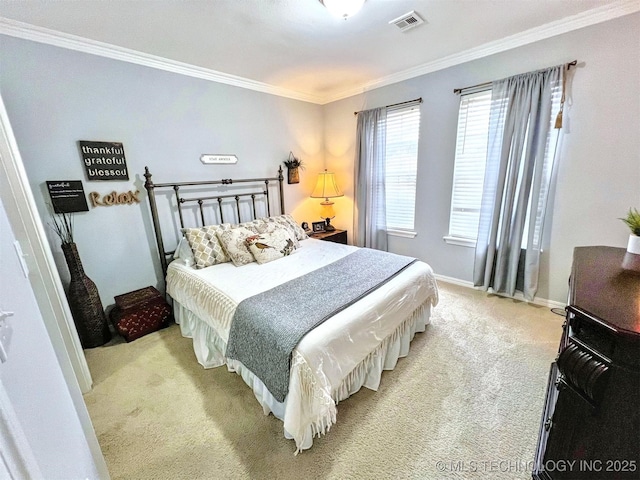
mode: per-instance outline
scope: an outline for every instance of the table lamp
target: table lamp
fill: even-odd
[[[336,184],[334,173],[330,173],[325,169],[324,173],[319,173],[318,179],[315,188],[310,196],[312,198],[323,198],[326,200],[321,203],[320,217],[326,221],[325,231],[334,231],[335,227],[330,224],[330,220],[335,217],[335,212],[333,208],[334,203],[328,199],[344,196]]]

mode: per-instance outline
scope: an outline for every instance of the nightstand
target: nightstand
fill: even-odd
[[[343,244],[347,244],[347,230],[340,230],[336,229],[335,231],[323,232],[313,233],[309,235],[311,238]]]

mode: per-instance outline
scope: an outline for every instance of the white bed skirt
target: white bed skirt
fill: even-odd
[[[347,398],[364,387],[377,391],[383,370],[393,370],[399,358],[408,356],[410,344],[417,332],[424,332],[430,320],[431,308],[431,301],[427,300],[403,321],[392,334],[386,338],[335,387],[329,392],[324,389],[312,392],[306,391],[320,384],[316,378],[304,379],[305,376],[313,376],[313,372],[304,359],[295,349],[293,353],[289,393],[283,402],[278,402],[259,379],[248,369],[239,362],[225,357],[226,344],[207,323],[201,320],[191,311],[174,300],[174,310],[176,322],[180,325],[182,335],[192,339],[195,354],[198,361],[204,368],[212,368],[226,364],[229,371],[238,373],[253,391],[265,414],[271,413],[284,422],[284,434],[286,438],[296,440],[296,453],[312,447],[314,437],[327,432],[336,420],[336,406],[338,402]]]

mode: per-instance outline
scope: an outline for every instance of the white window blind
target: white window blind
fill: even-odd
[[[386,214],[387,228],[395,230],[414,230],[416,187],[417,167],[420,114],[419,104],[407,107],[389,110],[387,114],[386,137]]]
[[[461,95],[458,123],[450,218],[449,237],[454,237],[471,240],[475,240],[477,236],[486,160],[489,123],[489,116],[491,104],[491,89],[473,93]]]
[[[477,237],[485,171],[491,102],[491,89],[462,95],[459,112],[449,232],[449,239],[461,239],[475,241]],[[536,226],[533,238],[534,244],[539,245],[541,241],[539,219],[548,195],[548,188],[558,137],[558,130],[554,129],[555,118],[559,110],[562,91],[559,83],[552,92],[551,126],[545,148],[545,159],[543,165],[543,179],[536,216]],[[522,248],[526,248],[528,238],[525,234],[522,241]],[[529,215],[526,217],[525,233],[528,229]],[[498,127],[503,123],[505,119],[498,119]]]

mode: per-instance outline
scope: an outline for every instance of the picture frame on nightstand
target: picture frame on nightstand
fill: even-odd
[[[317,222],[312,222],[312,230],[314,233],[325,232],[325,228],[326,224],[325,221],[321,221]]]

